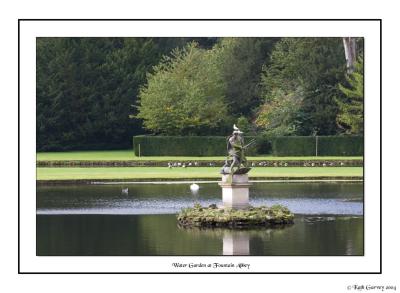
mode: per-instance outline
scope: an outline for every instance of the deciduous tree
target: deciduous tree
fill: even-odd
[[[154,67],[153,72],[147,75],[147,84],[140,89],[140,104],[138,108],[139,112],[136,117],[143,119],[146,128],[156,133],[175,135],[202,134],[217,128],[223,123],[227,115],[227,108],[224,102],[225,84],[220,71],[221,65],[220,51],[216,49],[207,50],[199,48],[196,42],[192,42],[182,49],[175,49],[170,57],[166,56],[161,63]]]

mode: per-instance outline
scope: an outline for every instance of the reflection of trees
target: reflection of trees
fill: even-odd
[[[205,229],[197,228],[177,228],[177,221],[175,216],[171,215],[117,216],[107,215],[92,215],[80,216],[71,215],[67,216],[37,216],[37,247],[39,255],[219,255],[223,254],[223,241],[229,239],[242,241],[242,255],[245,251],[247,238],[249,243],[248,249],[250,255],[363,255],[363,217],[337,217],[332,221],[321,221],[308,223],[301,218],[296,218],[294,225],[283,228],[268,228],[233,230],[224,228]]]
[[[359,255],[363,254],[363,225],[361,217],[336,217],[334,221],[326,221],[323,216],[321,221],[313,223],[306,222],[301,218],[295,218],[295,225],[277,228],[256,228],[235,230],[224,228],[179,228],[183,231],[182,235],[190,235],[194,238],[200,239],[204,237],[221,240],[229,238],[236,239],[238,243],[245,238],[249,238],[249,255]]]
[[[193,227],[195,228],[184,228],[177,225],[177,221],[175,216],[165,215],[159,215],[155,216],[139,216],[140,230],[142,234],[141,239],[145,242],[146,248],[151,250],[147,254],[158,255],[221,255],[223,251],[223,239],[229,237],[236,239],[248,239],[252,241],[257,238],[263,241],[269,240],[272,234],[282,233],[284,230],[291,229],[291,227],[267,228],[243,229],[239,230],[235,229],[220,228],[208,229]]]
[[[134,216],[90,215],[86,215],[46,216],[37,216],[37,249],[38,255],[133,255],[142,253],[142,248],[138,242],[138,235],[143,234],[138,223],[138,217]]]
[[[267,228],[263,227],[235,229],[223,228],[204,228],[194,227],[188,228],[177,226],[184,234],[190,235],[195,238],[200,238],[204,237],[216,239],[222,242],[223,247],[222,252],[223,255],[250,255],[255,253],[250,250],[250,242],[257,241],[265,242],[270,240],[272,235],[283,233],[287,233],[283,231],[286,230],[291,229],[292,226],[276,226],[273,228]]]
[[[222,242],[220,239],[208,234],[188,233],[182,233],[182,230],[176,228],[177,220],[175,216],[169,215],[159,215],[155,216],[141,216],[139,220],[142,234],[140,237],[146,241],[146,247],[150,251],[146,254],[155,255],[220,255],[222,248]]]
[[[290,225],[275,226],[274,228],[257,227],[236,229],[222,228],[209,228],[193,227],[189,228],[179,226],[177,227],[185,233],[191,235],[194,237],[203,237],[203,236],[216,238],[221,239],[227,235],[239,236],[237,237],[246,236],[252,238],[269,239],[272,233],[287,233],[282,231],[285,230],[290,229],[294,226]]]
[[[250,255],[258,252],[250,251],[250,242],[258,241],[267,242],[272,238],[272,235],[283,233],[283,229],[290,229],[290,226],[283,226],[279,227],[259,229],[238,230],[226,229],[219,231],[218,236],[222,235],[223,247],[223,255]]]

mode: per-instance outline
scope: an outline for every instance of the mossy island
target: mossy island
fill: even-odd
[[[204,207],[199,204],[195,204],[193,208],[184,208],[177,216],[179,225],[185,227],[226,227],[233,228],[262,227],[262,226],[269,227],[280,227],[284,225],[290,225],[294,223],[294,215],[287,207],[280,205],[274,205],[270,207],[265,206],[255,207],[249,207],[245,209],[223,208],[219,208],[214,204],[207,207]]]

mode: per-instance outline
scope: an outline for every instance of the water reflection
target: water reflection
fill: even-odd
[[[259,227],[250,227],[238,229],[222,228],[209,228],[187,227],[177,226],[185,236],[189,235],[196,239],[217,239],[222,242],[222,248],[221,255],[253,255],[259,249],[253,247],[252,252],[250,248],[252,243],[268,243],[280,238],[286,234],[293,228],[293,225],[288,225],[276,226],[271,228]],[[297,222],[304,222],[302,218],[297,218]]]
[[[129,192],[121,192],[127,185],[49,186],[38,186],[37,191],[37,255],[44,255],[208,255],[212,256],[227,255],[363,255],[363,183],[257,183],[252,186],[250,199],[252,205],[271,205],[277,203],[286,205],[297,214],[294,225],[279,229],[255,229],[245,230],[209,229],[178,229],[175,213],[184,207],[192,206],[196,202],[206,205],[215,203],[220,205],[221,191],[217,184],[201,184],[196,196],[190,191],[190,184],[129,185]]]
[[[132,216],[110,215],[37,215],[37,255],[216,255],[323,255],[363,255],[363,218],[338,216],[333,220],[309,222],[302,217],[295,217],[295,224],[283,228],[265,229],[233,230],[218,228],[214,229],[178,228],[175,215],[136,215]]]
[[[250,239],[249,234],[244,231],[225,231],[225,232],[223,236],[223,255],[249,255],[250,253]]]

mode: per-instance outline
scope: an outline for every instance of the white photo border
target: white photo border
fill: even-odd
[[[19,43],[19,78],[18,82],[19,106],[19,205],[18,273],[269,273],[273,274],[280,273],[292,274],[313,273],[319,274],[324,273],[382,273],[382,261],[381,206],[382,202],[381,183],[381,102],[382,98],[381,79],[381,32],[382,20],[377,19],[319,20],[308,19],[276,20],[261,19],[245,20],[234,19],[206,20],[150,20],[95,19],[78,20],[68,19],[62,20],[52,19],[19,19],[18,23]],[[36,256],[36,37],[207,37],[224,37],[363,37],[365,50],[364,85],[365,90],[364,111],[365,134],[364,139],[364,256],[193,256],[183,256],[77,257],[50,257]],[[186,263],[250,263],[250,268],[245,270],[238,268],[176,268],[171,265],[175,262]]]

